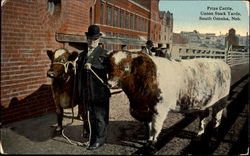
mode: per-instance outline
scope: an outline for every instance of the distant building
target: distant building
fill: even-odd
[[[231,28],[229,31],[229,32],[225,39],[225,43],[226,47],[230,47],[233,46],[231,47],[235,46],[239,46],[239,39],[236,35],[236,33],[235,29]]]
[[[167,48],[169,48],[171,44],[172,46],[173,40],[173,14],[168,11],[167,12],[163,11],[160,11],[161,25],[161,36],[160,43],[165,44]]]
[[[224,42],[225,44],[225,35],[222,35],[216,36],[215,33],[208,33],[204,34],[199,34],[202,44],[199,46],[204,47],[214,48],[221,49],[225,49]]]
[[[202,43],[201,39],[199,35],[199,32],[195,30],[192,32],[185,32],[183,31],[180,33],[181,37],[186,38],[188,42],[189,45],[198,46],[200,46]]]
[[[249,40],[248,36],[239,36],[241,35],[237,36],[239,39],[239,46],[247,46],[249,42]]]
[[[195,30],[191,32],[186,32],[182,31],[180,34],[181,37],[186,39],[188,44],[191,46],[205,47],[210,48],[225,49],[225,44],[224,46],[225,40],[225,35],[222,35],[216,36],[215,33],[208,33],[202,34]]]
[[[179,33],[173,33],[173,44],[187,44],[188,42],[188,40],[187,39],[182,37]]]

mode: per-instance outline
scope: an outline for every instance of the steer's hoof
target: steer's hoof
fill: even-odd
[[[198,142],[200,142],[202,139],[202,135],[197,135],[193,140],[193,141]]]
[[[212,130],[212,134],[211,141],[212,141],[216,142],[220,137],[219,132],[219,128],[217,128],[219,127],[215,128]]]
[[[138,135],[136,136],[137,140],[148,140],[150,138],[148,136],[144,135]]]
[[[84,138],[89,138],[89,133],[85,133],[87,134],[83,133],[82,136]]]
[[[149,153],[153,153],[156,152],[157,148],[156,150],[156,141],[148,141],[146,145],[147,148]]]
[[[53,137],[60,136],[62,135],[62,130],[54,130]]]
[[[78,120],[82,120],[82,119],[81,115],[77,115],[76,119]]]
[[[53,126],[54,130],[53,133],[53,137],[60,136],[62,135],[62,128],[58,126],[54,127],[56,126]]]
[[[85,129],[81,135],[83,138],[89,138],[89,132],[86,130]]]
[[[58,126],[58,124],[54,124],[50,126],[52,127],[50,128],[52,128],[56,129]]]

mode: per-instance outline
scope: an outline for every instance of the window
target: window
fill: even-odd
[[[129,36],[130,35],[126,34],[126,39],[130,38],[129,37]]]
[[[134,29],[134,17],[135,16],[131,15],[130,20],[130,29]]]
[[[141,17],[140,22],[140,31],[143,31],[143,19]]]
[[[48,12],[52,15],[58,16],[60,14],[61,10],[61,0],[48,0],[47,5]]]
[[[110,32],[106,32],[106,36],[108,37],[112,37],[112,33]]]
[[[103,24],[104,24],[104,4],[102,2],[101,7],[101,12],[100,23]]]
[[[144,19],[141,19],[141,24],[142,22],[141,26],[142,24],[142,30],[140,31],[145,31],[144,28],[145,30],[144,25]]]
[[[113,37],[115,38],[118,38],[118,33],[113,33]]]
[[[140,17],[138,20],[139,24],[138,22],[139,26],[139,31],[143,30],[142,29],[142,19]]]
[[[107,20],[107,25],[112,25],[112,8],[111,7],[107,7],[108,11]]]
[[[126,17],[126,27],[128,30],[129,26],[129,14],[127,12]]]
[[[118,9],[114,9],[114,27],[117,27],[118,25]]]
[[[124,38],[124,35],[122,34],[120,34],[120,38]]]
[[[137,16],[135,16],[134,21],[134,30],[137,30]]]
[[[123,28],[124,28],[124,12],[122,10],[120,13],[120,27]]]
[[[107,44],[107,49],[109,52],[112,48],[112,45],[111,44]]]
[[[91,6],[89,13],[89,19],[91,25],[92,23],[92,8]]]
[[[114,49],[119,49],[118,44],[114,44]]]

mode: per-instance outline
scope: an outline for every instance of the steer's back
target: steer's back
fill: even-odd
[[[212,105],[219,100],[229,94],[231,78],[231,71],[229,66],[224,62],[220,60],[210,59],[196,59],[177,61],[170,61],[166,59],[152,57],[157,67],[157,74],[159,87],[163,93],[161,95],[163,99],[162,103],[165,103],[167,107],[175,109],[177,104],[177,107],[183,110],[190,109],[204,109]]]

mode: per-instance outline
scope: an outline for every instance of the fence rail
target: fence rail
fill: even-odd
[[[227,50],[213,49],[198,47],[179,46],[175,46],[174,44],[171,50],[172,57],[175,59],[186,59],[201,58],[205,58],[220,59],[224,61],[230,65],[230,66],[234,66],[235,65],[249,63],[249,48],[247,52],[229,51]]]

